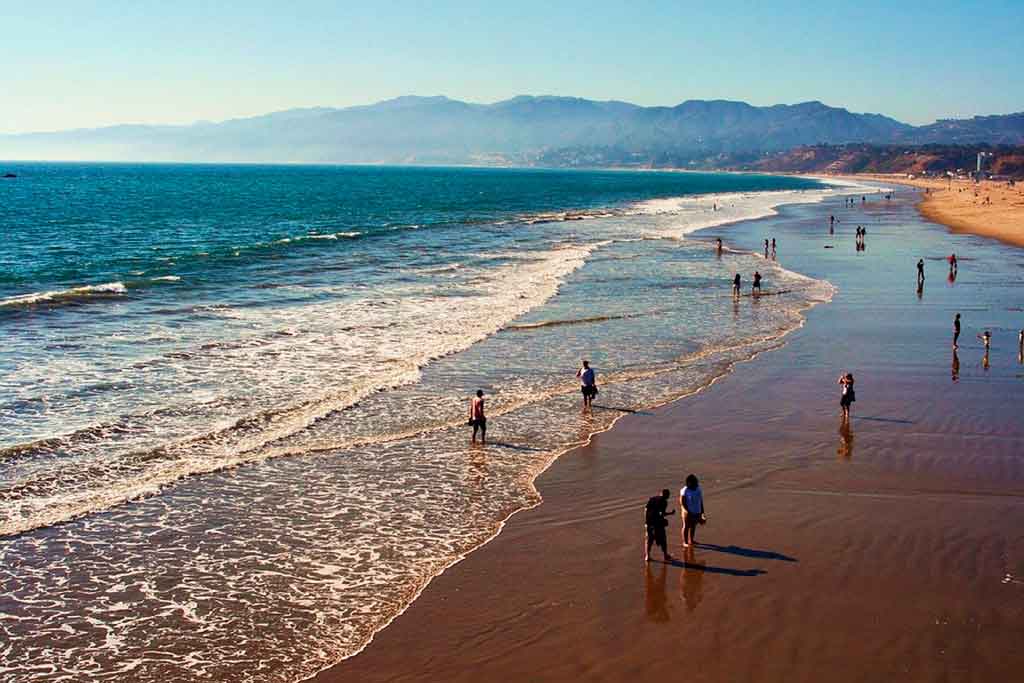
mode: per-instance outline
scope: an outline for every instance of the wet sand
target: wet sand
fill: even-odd
[[[729,243],[755,251],[765,236],[777,237],[783,266],[832,281],[840,289],[832,303],[813,309],[784,347],[744,363],[703,392],[646,414],[629,415],[586,447],[564,454],[536,483],[544,503],[514,516],[499,536],[433,581],[416,602],[360,654],[321,674],[316,681],[612,681],[696,673],[707,681],[865,681],[1010,681],[1024,670],[1024,541],[1024,373],[1013,327],[1024,327],[1020,296],[1024,285],[1024,252],[974,237],[953,235],[918,218],[913,196],[842,213],[842,235],[826,235],[831,205],[787,208],[777,217],[718,231]],[[709,517],[691,554],[680,548],[678,517],[669,526],[673,564],[642,562],[643,503],[662,487],[677,489],[689,471],[701,477]],[[840,428],[836,377],[847,368],[857,376],[857,402],[849,431]],[[952,357],[949,323],[957,310],[966,318],[956,365]],[[946,280],[942,253],[964,254],[956,281]],[[913,263],[928,258],[928,279],[922,292],[915,291]],[[983,325],[995,330],[988,361],[974,335]],[[868,226],[867,250],[854,251],[854,223]]]
[[[921,194],[920,210],[925,217],[949,227],[955,232],[969,233],[994,238],[1015,246],[1024,246],[1024,183],[1017,183],[1012,187],[1005,181],[996,182],[987,180],[977,183],[970,180],[954,180],[931,178],[909,178],[899,175],[890,176],[874,174],[864,174],[856,178],[866,178],[908,185],[928,190],[927,194]]]

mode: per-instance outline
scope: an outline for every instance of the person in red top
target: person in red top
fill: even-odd
[[[486,419],[484,405],[483,390],[478,390],[475,397],[471,401],[469,417],[469,423],[473,428],[472,443],[476,442],[478,430],[480,432],[481,438],[481,443],[486,443]]]

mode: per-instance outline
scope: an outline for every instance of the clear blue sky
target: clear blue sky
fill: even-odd
[[[1024,110],[1024,0],[977,2],[664,2],[506,2],[495,8],[484,2],[194,2],[190,0],[119,2],[0,2],[0,133],[133,123],[184,123],[253,115],[294,107],[363,104],[404,94],[437,95],[487,103],[519,94],[554,94],[670,105],[689,99],[737,99],[760,105],[815,100],[861,112],[880,112],[908,122]]]

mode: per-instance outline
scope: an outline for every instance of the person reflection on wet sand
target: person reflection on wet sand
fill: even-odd
[[[679,578],[680,588],[682,595],[688,610],[693,612],[702,600],[702,582],[705,571],[706,562],[696,560],[694,551],[692,547],[687,549],[684,558],[685,562]]]
[[[670,616],[667,603],[666,584],[668,563],[661,563],[656,571],[649,562],[645,567],[645,606],[648,619],[658,623],[664,623],[670,621]]]
[[[959,381],[960,364],[956,347],[953,351],[952,364],[952,381],[955,382]]]
[[[919,281],[917,287],[916,294],[917,292],[917,296],[920,300],[923,296],[923,288],[924,286],[923,281]]]
[[[852,459],[854,442],[854,436],[849,421],[842,421],[839,429],[840,443],[837,452],[838,456],[842,459]]]
[[[990,363],[989,350],[987,346],[986,346],[984,354],[982,361],[982,366],[985,371],[989,371]]]

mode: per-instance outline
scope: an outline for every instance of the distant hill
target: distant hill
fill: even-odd
[[[748,159],[721,160],[720,167],[738,170],[752,170],[769,172],[822,173],[850,174],[863,173],[933,175],[960,171],[971,171],[975,170],[978,151],[984,151],[991,155],[985,158],[983,169],[986,173],[1013,178],[1024,178],[1024,146],[960,145],[941,145],[935,144],[916,146],[851,144],[847,145],[822,145],[802,147],[760,157],[752,161]]]
[[[124,125],[105,128],[0,136],[0,159],[34,159],[152,161],[451,164],[594,166],[662,166],[713,165],[715,158],[759,157],[800,146],[820,144],[962,142],[1024,143],[1024,114],[984,117],[915,127],[878,114],[855,113],[818,102],[756,107],[742,102],[689,100],[673,107],[643,107],[624,102],[549,96],[520,96],[486,106],[439,97],[406,96],[366,106],[288,110],[255,117],[183,126]]]
[[[1024,145],[1024,112],[1014,114],[998,116],[977,116],[970,119],[957,120],[955,119],[941,120],[929,125],[916,128],[907,141],[917,144],[977,144],[981,143],[1011,145]]]

